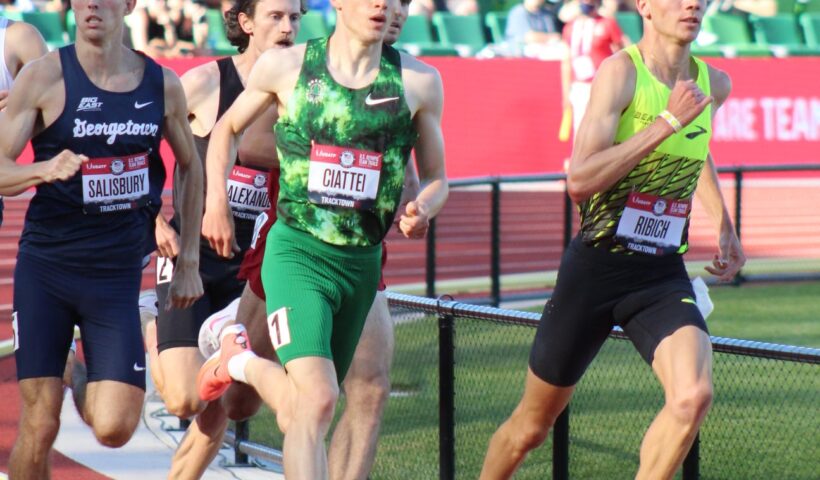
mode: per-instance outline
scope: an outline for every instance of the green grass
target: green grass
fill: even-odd
[[[717,353],[714,366],[716,402],[701,432],[701,479],[816,479],[817,460],[820,456],[820,419],[816,408],[820,383],[817,366],[737,356]],[[662,394],[652,373],[627,341],[609,340],[582,381],[571,406],[571,477],[578,479],[630,478],[634,476],[641,437],[662,402]],[[458,478],[476,479],[489,438],[520,398],[533,329],[459,318],[457,325],[456,372],[456,461]],[[404,394],[390,399],[384,418],[376,464],[371,479],[432,479],[438,477],[438,405],[437,328],[434,318],[397,325],[395,363],[391,374],[394,390]],[[820,322],[815,321],[820,283],[794,283],[711,288],[716,309],[708,323],[713,335],[815,347],[820,346]],[[527,457],[516,479],[542,479],[550,477],[551,441]],[[261,414],[251,423],[252,440],[266,444],[281,445],[270,414]]]

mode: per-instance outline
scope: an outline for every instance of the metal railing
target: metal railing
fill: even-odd
[[[501,220],[502,213],[501,186],[513,184],[529,184],[537,182],[563,182],[563,246],[567,247],[572,237],[576,208],[566,192],[566,174],[546,174],[537,175],[484,177],[450,181],[449,185],[453,190],[474,187],[489,187],[490,222],[490,246],[489,265],[490,277],[489,298],[480,300],[495,306],[499,306],[502,300],[501,275]],[[735,166],[718,168],[718,174],[732,174],[735,198],[726,198],[727,204],[733,203],[734,211],[733,219],[738,238],[743,239],[743,218],[744,182],[747,174],[799,172],[820,172],[820,164],[790,165]],[[426,242],[426,280],[425,295],[432,298],[438,296],[436,267],[438,240],[435,218],[431,223]],[[740,274],[737,278],[736,284],[746,281],[787,279],[787,276],[771,276],[750,277]],[[807,275],[802,274],[791,277],[797,280],[820,279],[820,274]]]
[[[684,462],[682,479],[687,480],[699,478],[702,470],[701,457],[707,451],[709,477],[739,478],[718,469],[730,468],[759,470],[759,465],[726,466],[727,451],[750,441],[741,425],[731,419],[734,397],[743,395],[760,396],[758,392],[735,391],[738,387],[731,383],[745,380],[719,374],[724,369],[735,370],[735,375],[749,368],[757,369],[746,374],[751,377],[800,385],[807,382],[808,393],[802,391],[800,399],[794,399],[785,394],[777,398],[778,404],[765,404],[753,422],[760,423],[767,437],[778,437],[773,451],[757,451],[757,456],[743,461],[791,462],[787,465],[771,464],[770,469],[786,473],[793,464],[812,462],[820,451],[816,441],[820,425],[816,408],[810,408],[817,395],[811,393],[812,386],[817,384],[820,349],[779,345],[711,336],[715,359],[717,401],[705,426],[720,424],[707,434],[705,442],[697,441]],[[404,312],[419,312],[436,318],[438,333],[437,363],[438,431],[438,475],[442,479],[474,478],[479,455],[483,458],[486,441],[477,448],[472,444],[471,432],[459,436],[459,429],[470,428],[459,423],[459,418],[465,419],[493,394],[481,381],[482,372],[472,372],[475,361],[468,358],[469,350],[487,345],[477,345],[484,337],[473,334],[488,327],[496,328],[502,333],[529,339],[540,318],[538,313],[510,311],[487,306],[455,302],[451,299],[433,299],[387,292],[391,308]],[[600,401],[588,391],[605,377],[622,376],[638,386],[645,384],[639,377],[649,375],[639,359],[633,357],[634,365],[621,359],[619,352],[618,361],[610,363],[589,374],[588,384],[581,383],[571,404],[573,417],[567,408],[563,415],[563,425],[557,423],[553,431],[550,466],[553,479],[574,478],[604,478],[585,472],[594,471],[601,450],[621,451],[621,463],[637,465],[635,437],[641,435],[643,427],[629,417],[623,420],[621,427],[606,431],[614,437],[617,430],[634,430],[626,443],[619,438],[591,449],[584,447],[596,434],[590,432],[600,420],[590,420],[589,416],[601,408]],[[273,462],[281,462],[281,452],[254,444],[238,435],[233,437],[237,451]],[[414,474],[402,466],[380,465],[377,459],[377,470],[371,478],[397,478],[401,475]],[[651,403],[634,406],[643,422],[660,406]],[[511,381],[503,389],[509,400],[520,397],[520,383]],[[609,341],[610,348],[626,352],[627,357],[633,353],[627,342]],[[511,405],[495,413],[497,424],[513,411]],[[785,410],[798,412],[784,420],[774,414]],[[626,339],[624,333],[616,328],[610,337],[617,340]],[[425,330],[435,328],[430,320],[417,319],[416,323],[426,321]],[[650,382],[643,386],[653,391],[661,391],[656,384]],[[808,429],[810,438],[789,429]],[[711,445],[709,438],[728,437]],[[748,365],[741,358],[765,363]],[[788,421],[800,422],[802,427],[789,426]],[[790,365],[804,365],[798,373]],[[430,477],[428,470],[415,478]],[[388,434],[392,426],[386,423],[383,428]],[[774,389],[761,387],[767,395]],[[531,478],[544,478],[542,471]],[[784,478],[802,478],[784,473]],[[577,425],[570,420],[580,415]],[[414,363],[424,361],[413,356]],[[617,411],[606,417],[618,417]],[[746,475],[742,478],[766,478]],[[617,473],[608,478],[622,478]],[[721,400],[731,405],[722,407]],[[769,416],[771,425],[764,424]]]

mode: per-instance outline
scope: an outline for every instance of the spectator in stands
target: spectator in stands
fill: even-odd
[[[603,17],[609,17],[614,18],[616,12],[625,10],[636,11],[635,2],[630,0],[603,0],[599,2],[598,13]],[[558,19],[565,24],[570,22],[581,15],[581,0],[569,0],[562,5],[558,12]]]
[[[153,57],[165,57],[186,56],[204,52],[207,35],[207,27],[205,27],[205,15],[206,7],[198,0],[138,0],[136,8],[128,18],[131,35],[131,41],[133,48],[143,51]]]
[[[517,5],[510,10],[508,15],[505,34],[506,40],[514,49],[524,56],[546,59],[551,58],[559,58],[562,51],[561,43],[560,24],[554,8],[546,5],[545,0],[523,0],[521,4]]]
[[[602,0],[580,0],[578,16],[565,25],[563,32],[563,40],[566,46],[566,53],[562,63],[562,88],[564,108],[572,108],[573,135],[577,130],[589,99],[592,79],[603,60],[629,43],[614,18],[602,16],[600,12]]]
[[[471,15],[480,13],[477,0],[415,0],[410,3],[409,15],[423,15],[431,19],[435,11],[446,11],[458,15]]]

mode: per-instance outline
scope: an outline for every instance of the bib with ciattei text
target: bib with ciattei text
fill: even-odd
[[[314,144],[311,149],[308,183],[308,196],[311,203],[363,210],[369,209],[374,205],[378,192],[382,162],[382,154],[368,151],[342,147]]]
[[[658,256],[676,253],[680,248],[691,204],[691,200],[674,200],[643,193],[633,192],[629,195],[614,238],[627,249],[631,251]]]
[[[149,163],[148,152],[126,156],[88,159],[82,166],[83,209],[86,214],[103,214],[133,210],[143,207],[148,201],[150,189],[149,178]]]

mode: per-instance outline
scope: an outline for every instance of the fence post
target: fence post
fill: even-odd
[[[553,454],[552,458],[553,468],[553,480],[569,480],[569,423],[570,407],[569,403],[558,417],[553,428]]]
[[[500,185],[498,180],[494,180],[491,185],[491,292],[492,306],[497,307],[500,305]]]
[[[737,237],[740,242],[741,238],[741,233],[742,229],[741,225],[742,219],[742,201],[743,179],[743,171],[741,167],[737,167],[734,173],[735,181],[735,228]],[[738,287],[743,281],[742,272],[739,271],[735,276],[734,283]]]
[[[454,351],[455,319],[451,312],[446,314],[440,309],[438,313],[439,337],[439,427],[440,480],[453,480],[455,476],[455,436],[454,365]]]
[[[247,442],[249,439],[249,420],[244,420],[235,422],[234,454],[234,463],[238,465],[244,465],[248,464],[248,455],[240,451],[240,446],[241,442]]]
[[[564,198],[564,225],[563,246],[565,250],[568,247],[572,238],[572,221],[573,217],[572,215],[573,203],[567,191],[567,184],[565,181]]]
[[[684,460],[683,465],[682,480],[699,480],[699,433],[695,438],[695,439],[687,455]]]
[[[436,296],[436,289],[435,285],[436,281],[436,220],[435,218],[430,221],[426,239],[426,296],[432,298]]]

